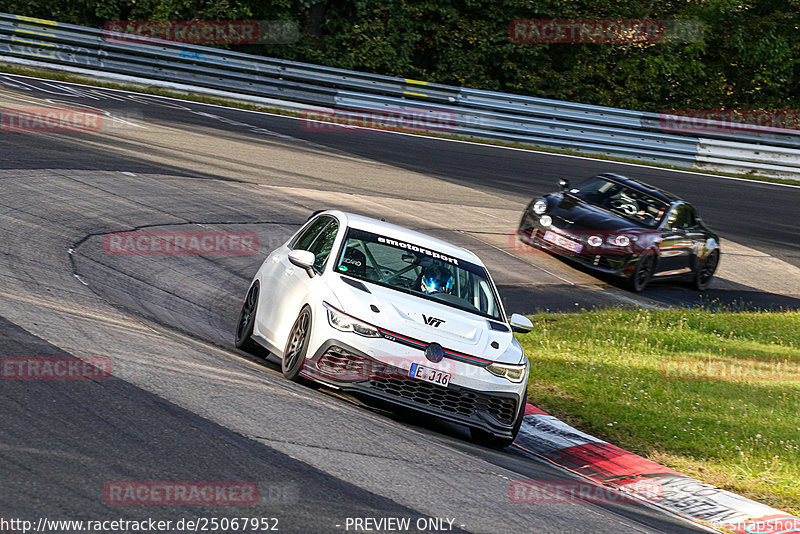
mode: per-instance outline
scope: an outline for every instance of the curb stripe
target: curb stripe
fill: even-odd
[[[693,478],[575,429],[533,405],[526,404],[522,425],[513,445],[529,456],[548,462],[596,483],[619,490],[631,496],[695,521],[717,527],[721,526],[741,534],[783,534],[800,533],[800,518]]]

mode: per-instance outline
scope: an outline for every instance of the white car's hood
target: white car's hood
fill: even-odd
[[[447,349],[494,361],[517,364],[522,357],[522,350],[514,339],[509,327],[495,320],[493,328],[489,319],[480,315],[364,281],[363,285],[369,292],[364,291],[344,282],[341,276],[334,275],[331,287],[339,302],[334,304],[347,314],[389,331],[427,343],[435,342]]]

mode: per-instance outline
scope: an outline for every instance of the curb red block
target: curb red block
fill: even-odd
[[[638,477],[643,474],[682,474],[680,473],[606,442],[593,442],[553,451],[544,455],[556,463],[590,478],[604,482]]]
[[[537,407],[529,403],[527,403],[525,409],[525,415],[550,415],[545,412]]]

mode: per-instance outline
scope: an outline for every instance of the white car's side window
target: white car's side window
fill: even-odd
[[[294,250],[309,250],[315,239],[320,233],[333,219],[327,216],[322,216],[317,219],[288,246]]]
[[[490,315],[496,315],[497,311],[495,307],[495,302],[492,296],[491,289],[486,281],[482,280],[479,282],[480,292],[480,305],[477,307],[482,311]]]
[[[315,258],[314,267],[317,271],[321,272],[324,268],[333,246],[339,227],[338,222],[332,219],[316,237],[307,250],[315,254]]]

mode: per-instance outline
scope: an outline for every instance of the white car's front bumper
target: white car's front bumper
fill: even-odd
[[[523,399],[527,382],[527,371],[521,382],[516,383],[488,372],[485,364],[468,363],[445,356],[438,364],[426,358],[424,349],[391,339],[392,335],[376,338],[366,337],[350,332],[342,332],[330,326],[325,317],[317,315],[318,319],[313,327],[305,366],[301,373],[304,377],[344,390],[357,392],[473,427],[481,428],[499,436],[510,436]],[[413,364],[450,374],[448,386],[431,383],[408,375]]]

